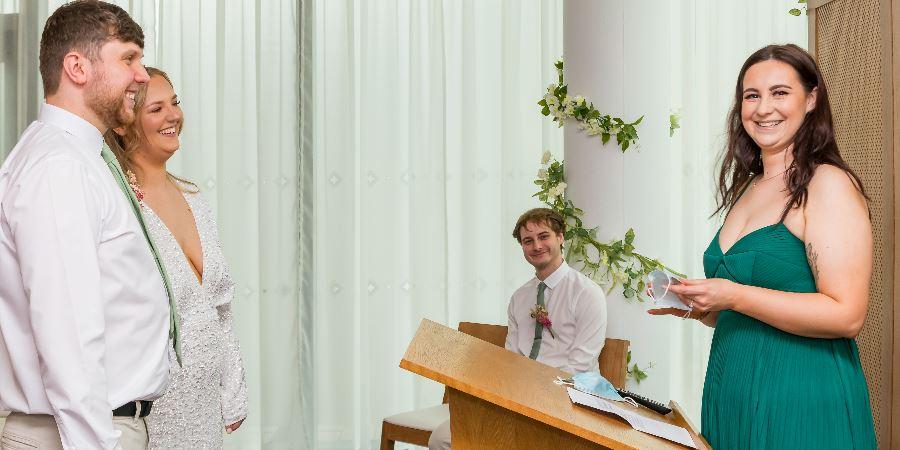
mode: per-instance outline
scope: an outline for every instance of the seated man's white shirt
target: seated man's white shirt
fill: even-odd
[[[560,267],[543,281],[547,286],[544,293],[545,306],[548,311],[555,339],[546,328],[543,329],[541,346],[536,361],[573,373],[598,370],[598,358],[605,341],[607,323],[606,300],[602,289],[594,282],[576,270],[571,269],[564,260]],[[526,356],[530,356],[535,334],[535,319],[531,317],[531,311],[536,305],[539,281],[536,276],[517,290],[511,297],[508,308],[508,331],[505,348]],[[431,433],[429,440],[429,450],[447,450],[451,448],[450,420],[446,420]]]
[[[153,256],[131,206],[101,156],[102,136],[95,126],[70,112],[44,103],[38,119],[29,126],[0,169],[0,409],[30,414],[54,415],[64,447],[81,449],[114,448],[119,435],[112,424],[112,410],[130,401],[157,399],[168,385],[169,310],[168,297]]]
[[[545,306],[548,311],[555,337],[544,327],[541,346],[537,357],[538,361],[570,373],[598,370],[598,356],[604,344],[607,324],[606,302],[604,293],[600,286],[578,271],[570,268],[564,260],[560,267],[544,280],[547,287],[544,293]],[[508,332],[505,347],[509,350],[527,356],[531,353],[535,335],[535,320],[530,314],[536,304],[539,280],[535,277],[517,290],[510,299],[508,310]]]

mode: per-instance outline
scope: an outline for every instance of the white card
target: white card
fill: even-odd
[[[577,390],[571,387],[567,387],[568,394],[572,402],[578,404],[614,414],[624,419],[636,430],[675,442],[693,448],[697,448],[690,434],[686,429],[660,421],[648,418],[623,408],[617,406],[612,402]]]

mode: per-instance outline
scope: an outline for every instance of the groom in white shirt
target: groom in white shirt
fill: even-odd
[[[41,39],[39,61],[45,96],[38,118],[27,129],[0,169],[0,410],[12,410],[0,438],[0,448],[84,449],[147,448],[147,434],[143,418],[166,388],[169,376],[170,312],[166,288],[146,238],[131,206],[101,155],[104,131],[134,121],[134,98],[140,84],[149,80],[142,63],[143,31],[120,7],[97,1],[77,1],[58,8],[47,21]]]
[[[538,208],[527,211],[519,218],[512,233],[522,248],[525,260],[535,268],[535,276],[514,292],[508,305],[508,331],[505,348],[570,373],[598,370],[598,358],[604,344],[607,322],[605,295],[599,285],[578,271],[568,267],[562,256],[566,222],[559,213],[547,208]],[[429,449],[450,449],[450,423],[448,419],[432,433],[429,442]]]

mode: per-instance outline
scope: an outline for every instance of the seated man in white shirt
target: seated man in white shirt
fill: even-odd
[[[563,259],[562,252],[565,230],[565,220],[559,213],[547,208],[536,208],[526,212],[517,221],[513,234],[521,246],[526,261],[535,268],[535,276],[514,292],[508,305],[508,331],[505,347],[509,350],[572,374],[598,370],[598,358],[605,341],[607,320],[605,295],[599,285],[578,271],[569,267]],[[450,449],[450,421],[448,420],[434,431],[429,440],[429,449]],[[549,328],[540,324],[533,314],[540,309],[547,312]]]
[[[147,433],[143,419],[169,382],[170,308],[165,283],[134,210],[104,159],[102,133],[133,121],[134,98],[140,84],[149,80],[141,61],[144,35],[140,27],[119,6],[97,1],[78,1],[61,6],[48,19],[41,38],[39,61],[45,99],[37,119],[26,129],[0,169],[0,410],[11,411],[0,438],[0,448],[85,449],[146,449]]]

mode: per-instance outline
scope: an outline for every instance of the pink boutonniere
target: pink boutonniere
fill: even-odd
[[[535,305],[532,309],[530,315],[534,319],[550,332],[551,337],[555,339],[555,335],[552,329],[552,322],[549,317],[549,313],[545,306],[539,305]]]

